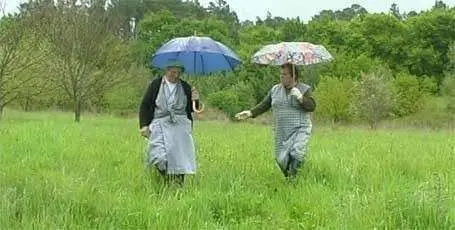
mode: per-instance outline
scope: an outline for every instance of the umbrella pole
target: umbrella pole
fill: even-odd
[[[200,101],[199,104],[201,108],[199,111],[196,107],[196,101],[193,100],[192,103],[193,110],[197,113],[202,113],[204,110],[204,103],[203,105]],[[197,36],[197,32],[195,29],[194,34],[194,36]]]
[[[295,71],[295,66],[296,65],[292,64],[293,74],[293,80],[295,83],[295,73],[296,69]]]

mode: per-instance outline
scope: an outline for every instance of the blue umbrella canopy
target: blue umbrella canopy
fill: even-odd
[[[176,61],[183,64],[185,73],[195,75],[205,75],[216,72],[223,71],[232,71],[237,65],[241,64],[241,60],[235,52],[225,45],[208,37],[189,36],[191,37],[178,37],[169,41],[159,48],[153,56],[151,62],[152,66],[163,69],[167,66],[170,61]]]

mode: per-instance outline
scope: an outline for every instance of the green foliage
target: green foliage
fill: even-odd
[[[134,82],[131,82],[120,84],[103,94],[101,102],[103,105],[102,109],[106,112],[121,115],[128,115],[133,113],[137,113],[138,109],[143,97],[143,94],[148,86],[150,79],[150,73],[144,68],[140,66],[132,66],[127,74],[136,79]]]
[[[396,80],[388,80],[393,86],[393,113],[399,117],[412,115],[424,104],[419,104],[417,98],[440,93],[446,74],[455,70],[453,42],[455,38],[455,11],[441,3],[436,3],[434,9],[419,13],[414,12],[406,13],[400,12],[398,4],[391,5],[390,13],[368,13],[362,6],[355,4],[338,11],[323,10],[307,23],[298,18],[282,18],[268,13],[266,18],[242,22],[226,1],[214,1],[204,8],[198,1],[164,0],[126,1],[112,0],[105,9],[100,2],[77,4],[70,1],[39,1],[33,0],[21,5],[21,14],[1,19],[0,28],[3,47],[20,44],[13,67],[17,71],[0,80],[0,99],[0,106],[15,100],[11,106],[21,106],[26,110],[52,107],[67,110],[83,104],[86,110],[119,113],[137,110],[137,100],[143,93],[144,82],[134,77],[125,80],[125,88],[115,83],[125,76],[131,77],[129,65],[137,63],[148,67],[152,55],[162,44],[175,37],[192,35],[209,36],[232,48],[243,60],[243,65],[232,73],[221,73],[208,77],[186,79],[200,90],[202,100],[224,93],[236,103],[241,103],[238,108],[244,106],[239,90],[248,89],[252,104],[260,102],[272,85],[278,82],[278,68],[259,66],[251,63],[251,56],[264,45],[284,41],[306,41],[324,45],[336,59],[330,63],[303,67],[301,76],[304,82],[314,87],[325,88],[329,79],[322,80],[321,76],[330,76],[342,82],[359,82],[363,73],[375,72],[377,68],[391,69],[388,75],[399,76]],[[331,97],[328,89],[320,95],[322,100],[322,111],[331,111],[323,116],[332,120],[351,120],[352,116],[346,115],[345,102],[328,107],[326,99]],[[28,60],[36,60],[51,52],[36,68],[26,70]],[[59,91],[49,95],[64,96],[57,99],[39,93],[53,91],[46,86],[60,86]],[[24,22],[26,30],[11,30],[18,24],[14,22]],[[418,91],[415,79],[404,77],[399,73],[406,73],[418,79]],[[153,67],[150,72],[154,75],[163,73]],[[223,109],[231,106],[230,112],[235,110],[233,105],[222,105]],[[39,44],[32,53],[32,44]],[[340,94],[338,88],[333,93]],[[124,99],[123,94],[131,99]]]
[[[393,113],[398,116],[401,117],[413,114],[420,110],[424,105],[424,95],[419,84],[418,79],[414,76],[407,74],[402,73],[397,75],[393,81],[394,93],[394,100]]]
[[[98,98],[108,90],[120,84],[130,80],[129,75],[126,73],[131,65],[131,52],[128,42],[122,40],[114,34],[111,27],[114,22],[102,11],[94,11],[83,6],[77,7],[68,3],[61,2],[60,8],[49,15],[52,19],[50,24],[42,29],[49,32],[42,35],[44,40],[49,44],[49,51],[53,55],[48,57],[48,61],[42,64],[49,69],[50,80],[65,92],[72,104],[76,122],[80,121],[82,111],[93,99]]]
[[[235,117],[233,116],[240,111],[253,105],[255,99],[251,97],[251,88],[243,82],[237,84],[225,90],[224,90],[209,94],[208,99],[209,104],[214,107],[222,111],[228,115],[231,119]]]
[[[442,81],[443,73],[448,63],[448,57],[449,47],[455,38],[455,27],[451,26],[455,23],[455,12],[447,10],[435,10],[423,13],[416,17],[410,18],[408,24],[412,33],[412,39],[408,40],[410,56],[407,61],[411,66],[411,73],[418,75],[439,76],[439,85]]]
[[[387,72],[381,71],[376,71],[362,75],[361,80],[356,85],[354,102],[352,105],[351,110],[356,117],[361,119],[367,121],[371,128],[375,129],[380,121],[391,116],[393,105],[392,85],[387,81],[391,79],[387,74]]]
[[[356,80],[360,79],[362,72],[369,72],[380,66],[384,66],[384,63],[377,59],[373,59],[364,54],[358,56],[354,56],[347,53],[340,53],[339,55],[335,54],[335,60],[328,64],[321,67],[320,74],[333,76],[344,79],[344,78],[348,78]]]
[[[419,82],[420,90],[421,91],[425,94],[430,95],[436,95],[438,91],[438,86],[437,79],[436,79],[432,77],[428,77],[424,76],[424,77],[419,78]]]
[[[442,83],[441,91],[443,95],[444,95],[448,98],[447,109],[449,111],[454,114],[455,110],[455,42],[451,42],[448,53],[448,64],[445,73],[445,78]]]
[[[453,113],[455,112],[455,74],[450,74],[452,75],[447,76],[444,81],[442,86],[442,90],[443,94],[444,95],[448,98],[447,109],[448,110]]]
[[[406,25],[401,21],[391,15],[379,14],[366,15],[362,21],[353,23],[354,27],[353,28],[354,31],[361,34],[364,41],[363,47],[366,48],[371,57],[378,58],[389,65],[392,70],[396,70],[399,69],[400,61],[406,58],[406,45],[408,41],[408,33]],[[361,23],[357,27],[355,23]]]
[[[331,77],[326,76],[322,77],[315,91],[315,97],[317,101],[317,108],[316,115],[323,118],[328,120],[334,123],[342,121],[350,121],[351,118],[350,109],[353,94],[352,92],[354,85],[353,81],[349,79],[342,79]]]
[[[36,35],[36,30],[28,19],[24,18],[17,16],[7,16],[0,18],[0,119],[1,117],[3,108],[7,105],[23,98],[35,96],[40,94],[43,88],[46,88],[47,84],[42,71],[38,66],[40,62],[44,61],[46,57],[45,52],[40,52],[46,48]]]
[[[442,129],[455,128],[455,113],[447,109],[447,106],[450,101],[449,97],[445,96],[425,96],[424,101],[425,106],[415,114],[397,119],[394,120],[398,127],[413,127],[420,128],[437,130]]]

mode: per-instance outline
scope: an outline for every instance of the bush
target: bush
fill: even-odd
[[[392,99],[392,86],[388,82],[389,77],[387,72],[376,71],[368,74],[362,74],[360,82],[355,84],[355,91],[354,102],[351,108],[352,113],[358,118],[367,121],[372,129],[375,129],[381,120],[389,117],[393,108]]]
[[[219,109],[226,113],[232,120],[236,113],[240,112],[240,111],[250,107],[254,104],[254,100],[251,95],[251,88],[243,82],[239,82],[239,83],[225,90],[224,90],[209,94],[208,98],[208,102],[210,105]]]
[[[407,74],[398,74],[396,78],[393,80],[394,94],[394,99],[393,112],[396,116],[401,117],[407,116],[415,113],[421,109],[424,103],[422,90],[421,92],[418,79],[414,76]]]
[[[400,119],[394,120],[404,125],[409,126],[409,125],[420,128],[444,129],[453,125],[453,121],[454,115],[447,110],[447,103],[448,99],[445,97],[429,96],[425,98],[426,102],[426,106],[419,111],[415,114]]]
[[[350,106],[352,96],[352,91],[354,84],[352,80],[348,79],[343,79],[343,80],[333,77],[329,77],[325,76],[321,77],[320,81],[315,91],[315,98],[317,98],[318,108],[316,112],[317,116],[330,121],[334,123],[342,121],[351,121]]]
[[[419,78],[419,86],[420,90],[423,94],[432,95],[436,95],[438,91],[438,84],[436,78],[430,77],[424,77],[426,76]]]
[[[137,111],[142,99],[142,92],[135,87],[131,86],[126,86],[122,87],[119,87],[110,91],[106,93],[103,104],[97,104],[102,107],[111,113],[122,115]]]
[[[451,112],[455,112],[455,76],[453,73],[452,75],[448,75],[444,80],[442,84],[442,88],[441,88],[443,95],[444,95],[448,98],[447,103],[447,110]]]
[[[336,55],[334,60],[328,64],[324,65],[319,68],[319,74],[328,75],[341,78],[345,76],[349,76],[353,79],[357,80],[361,78],[361,72],[369,72],[373,71],[379,66],[383,67],[384,63],[377,59],[373,59],[368,55],[364,54],[358,55],[353,55],[346,53],[341,53]]]
[[[94,98],[93,105],[98,111],[104,111],[118,115],[126,115],[129,113],[136,113],[138,110],[144,94],[150,83],[153,78],[149,71],[145,68],[139,65],[133,65],[130,69],[126,74],[135,77],[130,77],[131,81],[115,86],[117,87],[112,88],[103,94],[98,96],[98,99]]]

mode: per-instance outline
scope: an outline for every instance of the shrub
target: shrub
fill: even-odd
[[[317,116],[330,121],[334,123],[342,121],[347,121],[351,120],[350,107],[352,96],[352,91],[354,84],[352,80],[348,79],[343,79],[343,80],[333,77],[329,77],[325,76],[321,77],[320,81],[314,93],[316,98],[318,107],[316,112]]]
[[[226,113],[231,119],[234,118],[235,114],[241,111],[250,107],[254,104],[254,99],[251,94],[251,89],[246,83],[240,82],[235,85],[227,89],[213,93],[209,94],[208,101],[210,105],[219,109]]]
[[[414,114],[422,108],[424,101],[423,94],[420,88],[419,81],[415,76],[407,74],[398,74],[396,78],[393,80],[394,94],[394,99],[393,112],[396,116],[401,117],[407,116],[413,114]]]
[[[455,112],[455,76],[453,73],[452,75],[448,75],[444,80],[442,84],[442,88],[441,88],[443,95],[445,95],[447,98],[447,110],[451,112]]]
[[[377,71],[372,73],[364,74],[362,73],[361,79],[355,86],[355,91],[354,102],[351,108],[352,113],[357,117],[368,122],[371,128],[375,129],[381,120],[389,117],[393,108],[392,99],[392,90],[391,86],[388,82],[388,77],[386,72]]]

